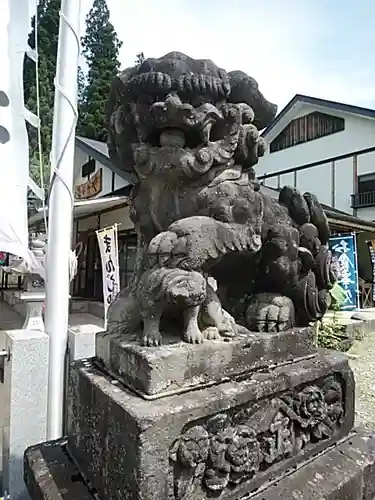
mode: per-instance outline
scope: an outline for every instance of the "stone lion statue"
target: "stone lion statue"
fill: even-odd
[[[263,194],[254,169],[265,150],[265,144],[258,131],[271,124],[278,108],[265,99],[254,79],[239,71],[227,72],[208,60],[197,60],[178,52],[172,52],[158,59],[147,59],[139,66],[126,69],[113,82],[108,103],[108,145],[111,158],[121,169],[133,175],[135,183],[131,194],[131,214],[139,239],[136,269],[131,283],[110,307],[108,329],[112,331],[141,331],[144,345],[155,346],[162,342],[161,330],[178,328],[186,342],[194,343],[236,335],[238,329],[273,332],[304,325],[321,317],[329,304],[329,289],[335,278],[330,266],[330,255],[327,245],[329,230],[327,219],[317,199],[310,193],[301,194],[291,186],[282,188],[277,200]]]

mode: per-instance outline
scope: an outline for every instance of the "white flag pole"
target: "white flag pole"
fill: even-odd
[[[50,337],[47,439],[57,439],[63,435],[63,412],[65,369],[68,327],[70,270],[69,265],[72,231],[73,196],[75,131],[77,116],[77,76],[79,60],[79,37],[81,0],[62,0],[61,5],[56,75],[51,163],[53,169],[51,179],[52,185],[49,201],[49,210],[46,294],[46,330]]]

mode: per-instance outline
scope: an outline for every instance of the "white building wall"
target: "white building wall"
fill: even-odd
[[[311,192],[317,196],[321,203],[328,205],[331,205],[332,199],[332,177],[331,164],[327,163],[322,165],[304,170],[297,171],[296,175],[297,179],[296,184],[296,188],[301,192]]]
[[[100,213],[100,225],[98,225],[99,219],[98,214],[91,216],[79,219],[78,222],[78,232],[82,232],[87,231],[92,232],[100,228],[104,228],[112,225],[116,223],[119,224],[119,231],[130,230],[135,228],[130,218],[130,210],[128,206],[120,207],[120,208]]]
[[[292,186],[296,185],[295,184],[295,176],[294,172],[289,173],[280,175],[280,187],[287,185]]]
[[[95,167],[96,165],[95,171],[92,176],[102,168],[102,191],[97,195],[92,198],[93,199],[109,194],[113,191],[112,181],[113,173],[111,169],[97,161],[96,160]],[[87,181],[87,178],[82,178],[81,174],[82,172],[82,167],[89,159],[89,155],[88,155],[78,147],[75,148],[74,169],[75,174],[74,187]],[[127,182],[117,174],[115,174],[114,190],[119,189],[127,185]]]
[[[112,210],[107,212],[103,212],[100,216],[100,224],[101,228],[107,227],[114,224],[119,224],[118,230],[121,231],[134,229],[134,225],[130,218],[130,209],[127,205],[126,207],[122,207],[116,210]]]
[[[114,189],[116,190],[120,189],[124,187],[129,184],[123,179],[123,178],[116,174],[115,175],[115,184]]]
[[[367,207],[363,208],[357,209],[357,217],[362,218],[360,219],[371,221],[375,221],[375,207]]]
[[[355,160],[354,155],[342,160],[336,160],[333,168],[330,160],[318,166],[281,174],[283,171],[348,154],[375,147],[375,120],[356,116],[345,113],[327,111],[327,108],[320,108],[307,105],[302,105],[291,119],[316,111],[320,111],[345,118],[345,130],[337,133],[273,153],[269,153],[269,145],[264,157],[260,159],[256,169],[258,176],[276,174],[263,181],[265,185],[275,188],[285,185],[295,186],[302,192],[309,191],[314,193],[322,203],[351,214],[355,213],[351,207],[351,196],[355,191],[355,172],[359,175],[375,172],[375,152],[357,155]],[[266,138],[268,144],[286,127],[291,118],[289,114],[288,120],[281,120]],[[375,207],[357,209],[357,216],[366,220],[375,220]]]
[[[353,156],[342,160],[335,161],[335,188],[334,203],[329,205],[342,211],[353,214],[353,210],[351,207],[351,194],[353,194],[355,190],[354,183]]]
[[[375,172],[375,152],[371,152],[358,156],[357,161],[357,170],[358,176]],[[357,209],[357,216],[365,220],[369,220],[374,221],[375,219],[375,207],[367,207],[363,208]],[[375,144],[375,135],[374,137],[374,146]]]
[[[337,133],[272,153],[269,152],[269,145],[263,158],[260,159],[256,168],[258,176],[279,172],[292,168],[350,153],[375,146],[375,120],[367,118],[355,116],[345,113],[336,112],[330,113],[345,119],[345,130]],[[288,122],[284,123],[279,122],[266,137],[268,144],[284,129]],[[327,109],[304,105],[298,113],[296,117],[316,111],[327,113]]]
[[[357,169],[358,175],[362,175],[375,172],[375,152],[372,152],[361,155],[359,155],[357,161]],[[374,135],[373,146],[375,146],[375,132],[374,130]]]

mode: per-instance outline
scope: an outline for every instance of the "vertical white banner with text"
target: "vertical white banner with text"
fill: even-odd
[[[119,260],[118,249],[118,244],[117,225],[115,225],[96,231],[101,258],[103,283],[103,287],[105,330],[107,327],[107,319],[108,309],[111,303],[113,302],[120,290]]]

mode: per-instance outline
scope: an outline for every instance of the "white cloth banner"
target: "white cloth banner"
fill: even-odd
[[[0,75],[0,174],[2,181],[2,193],[0,197],[0,250],[14,255],[23,259],[28,267],[33,267],[35,262],[28,248],[27,205],[27,189],[29,173],[29,159],[28,140],[24,112],[23,79],[23,63],[27,46],[29,26],[29,17],[28,0],[0,0],[0,60],[2,65]]]
[[[107,228],[96,231],[101,258],[103,283],[103,293],[105,317],[105,330],[107,327],[107,318],[108,308],[115,299],[120,290],[119,260],[118,249],[118,238],[117,225],[115,225]]]

